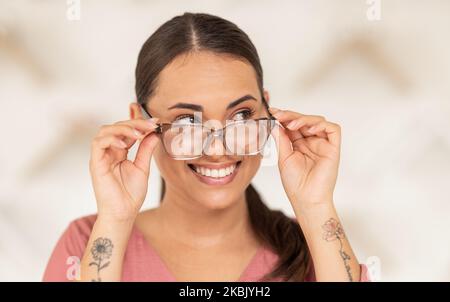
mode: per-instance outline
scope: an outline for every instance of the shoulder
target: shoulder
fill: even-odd
[[[78,239],[78,240],[82,240],[87,242],[92,231],[94,225],[97,218],[97,217],[96,213],[92,215],[84,216],[76,219],[70,222],[66,230],[65,235],[69,237],[74,237]]]
[[[94,215],[90,215],[81,217],[71,221],[62,235],[60,239],[60,245],[64,246],[64,247],[74,255],[81,256],[87,244],[94,225],[98,215]]]
[[[60,237],[53,251],[46,268],[43,279],[45,281],[64,281],[73,280],[73,277],[68,276],[71,266],[76,265],[82,257],[91,233],[94,224],[96,220],[97,215],[90,215],[76,219],[69,223],[62,235]]]
[[[68,231],[82,235],[90,235],[91,232],[97,218],[97,214],[91,214],[93,215],[89,215],[78,218],[70,222],[68,227]]]

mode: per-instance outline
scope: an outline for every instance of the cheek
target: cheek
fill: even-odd
[[[250,182],[257,172],[260,166],[262,158],[259,154],[254,156],[249,156],[245,158],[244,163],[245,165],[242,167],[244,168],[242,172],[246,172],[241,176],[245,177],[248,182]]]
[[[177,182],[181,174],[180,172],[184,167],[185,165],[183,161],[179,161],[175,160],[168,156],[161,144],[159,144],[156,148],[154,152],[153,157],[157,165],[161,175],[163,178],[170,182]]]

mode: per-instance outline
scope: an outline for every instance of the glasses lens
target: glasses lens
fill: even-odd
[[[164,146],[168,154],[173,157],[179,159],[198,157],[202,155],[202,143],[207,136],[207,130],[203,128],[201,124],[181,125],[172,124],[170,128],[165,131],[162,138]]]
[[[230,124],[226,127],[225,140],[225,144],[228,154],[237,155],[251,155],[260,152],[263,148],[268,139],[274,124],[274,120],[243,120],[245,121],[240,121]]]
[[[271,131],[275,124],[274,120],[266,119],[261,120],[249,120],[237,121],[227,125],[222,139],[226,149],[225,151],[227,155],[252,155],[260,152],[263,148],[269,137]],[[189,159],[202,156],[205,152],[205,147],[208,148],[208,137],[210,130],[200,124],[184,124],[180,125],[172,124],[163,133],[162,139],[166,152],[172,157],[176,159]],[[209,137],[209,139],[215,140],[218,138]]]

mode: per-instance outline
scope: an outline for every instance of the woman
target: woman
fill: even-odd
[[[70,279],[89,281],[285,281],[353,281],[366,280],[366,270],[357,260],[344,233],[333,204],[333,193],[338,171],[341,135],[339,126],[322,118],[268,107],[269,95],[263,87],[263,72],[256,49],[246,34],[232,23],[212,15],[186,13],[163,24],[144,44],[139,55],[136,70],[136,88],[137,102],[130,105],[130,120],[102,127],[92,142],[90,168],[98,209],[97,215],[85,217],[72,222],[58,243],[48,264],[44,277],[45,281],[64,281]],[[262,149],[270,134],[275,138],[278,150],[278,164],[283,186],[295,212],[295,220],[278,211],[270,210],[250,183],[260,165]],[[153,156],[161,173],[163,185],[160,207],[140,212],[147,190],[150,162]],[[127,160],[128,149],[138,142],[139,147],[134,160]]]

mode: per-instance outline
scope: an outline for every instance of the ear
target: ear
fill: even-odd
[[[270,104],[270,96],[268,90],[263,89],[265,90],[263,90],[264,97],[268,105]]]
[[[131,104],[130,102],[129,109],[130,119],[141,119],[143,118],[142,109],[140,105],[136,102],[132,102]]]

